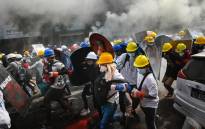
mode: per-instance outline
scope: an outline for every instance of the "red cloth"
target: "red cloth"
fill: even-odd
[[[99,113],[96,112],[94,113],[93,114],[91,117],[87,117],[82,119],[75,122],[70,125],[66,126],[65,129],[88,129],[88,125],[91,120],[94,119],[98,119],[99,117]]]

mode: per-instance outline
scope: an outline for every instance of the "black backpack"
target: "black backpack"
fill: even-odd
[[[113,93],[112,95],[108,96],[108,93],[110,89],[111,84],[116,83],[127,83],[127,81],[123,80],[113,80],[106,82],[107,81],[103,78],[105,74],[104,73],[100,75],[99,75],[97,79],[95,80],[93,89],[94,91],[94,98],[96,102],[98,105],[99,106],[104,105],[107,101],[109,99],[113,97],[117,92]]]

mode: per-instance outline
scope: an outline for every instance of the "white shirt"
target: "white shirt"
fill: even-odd
[[[11,122],[9,114],[6,109],[5,106],[4,102],[3,95],[2,91],[0,89],[0,125],[6,124],[6,126],[7,124],[9,128],[11,126]]]
[[[111,90],[108,92],[108,96],[112,95],[112,94],[116,93],[114,96],[107,100],[108,102],[113,103],[117,103],[118,105],[119,101],[119,92],[114,90],[115,91]],[[117,71],[119,70],[116,70],[113,77],[113,80],[124,79],[122,75]]]
[[[144,107],[157,108],[158,106],[159,101],[158,92],[158,87],[157,82],[153,75],[154,74],[149,74],[145,79],[142,85],[142,87],[141,91],[143,91],[149,95],[153,97],[157,97],[155,99],[147,98],[143,98],[140,103],[142,107]],[[143,75],[139,74],[138,73],[137,85],[138,89],[143,78]]]
[[[134,64],[134,60],[132,61],[128,60],[130,61],[128,61],[125,63],[126,60],[127,53],[125,53],[121,55],[116,61],[117,67],[120,71],[120,72],[123,76],[125,79],[126,80],[128,81],[130,85],[136,85],[137,81],[136,83],[137,75],[138,71],[137,70],[133,65]],[[125,64],[124,66],[124,62]]]

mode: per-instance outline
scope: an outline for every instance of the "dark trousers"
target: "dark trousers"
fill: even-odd
[[[8,126],[9,125],[3,124],[1,126],[0,124],[0,129],[9,129]]]
[[[92,85],[87,84],[89,85],[85,85],[85,86],[82,93],[82,99],[84,104],[84,108],[87,109],[88,109],[88,101],[86,96],[88,96],[92,95],[91,86]]]
[[[44,99],[44,103],[47,109],[47,120],[50,121],[51,119],[51,103],[52,101],[56,101],[59,102],[59,103],[64,110],[68,109],[67,108],[67,106],[63,101],[63,97],[64,89],[58,89],[50,87],[49,88],[45,95]]]
[[[145,115],[145,119],[147,127],[147,129],[157,129],[155,123],[156,108],[142,107],[141,108],[143,111]]]

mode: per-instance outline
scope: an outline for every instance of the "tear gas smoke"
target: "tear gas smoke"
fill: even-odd
[[[167,31],[182,27],[190,27],[201,26],[205,18],[205,0],[138,0],[31,0],[33,1],[25,0],[0,0],[0,25],[10,24],[18,26],[21,29],[26,29],[30,31],[42,29],[48,23],[53,24],[57,24],[59,23],[71,28],[74,27],[82,28],[86,26],[93,26],[92,29],[93,31],[101,33],[109,37],[119,36],[123,35],[127,36],[135,32],[146,30],[165,30]],[[101,22],[100,26],[96,26],[93,24],[97,21]]]
[[[106,15],[106,20],[103,26],[99,28],[99,27],[92,26],[93,31],[101,33],[105,35],[110,38],[122,36],[128,36],[132,34],[133,33],[142,31],[146,30],[165,31],[178,31],[179,29],[188,27],[189,28],[193,28],[199,26],[203,27],[204,26],[200,26],[204,23],[205,17],[205,1],[201,0],[191,1],[193,0],[136,0],[135,3],[128,5],[128,9],[126,13],[118,14],[111,12],[107,12]]]

